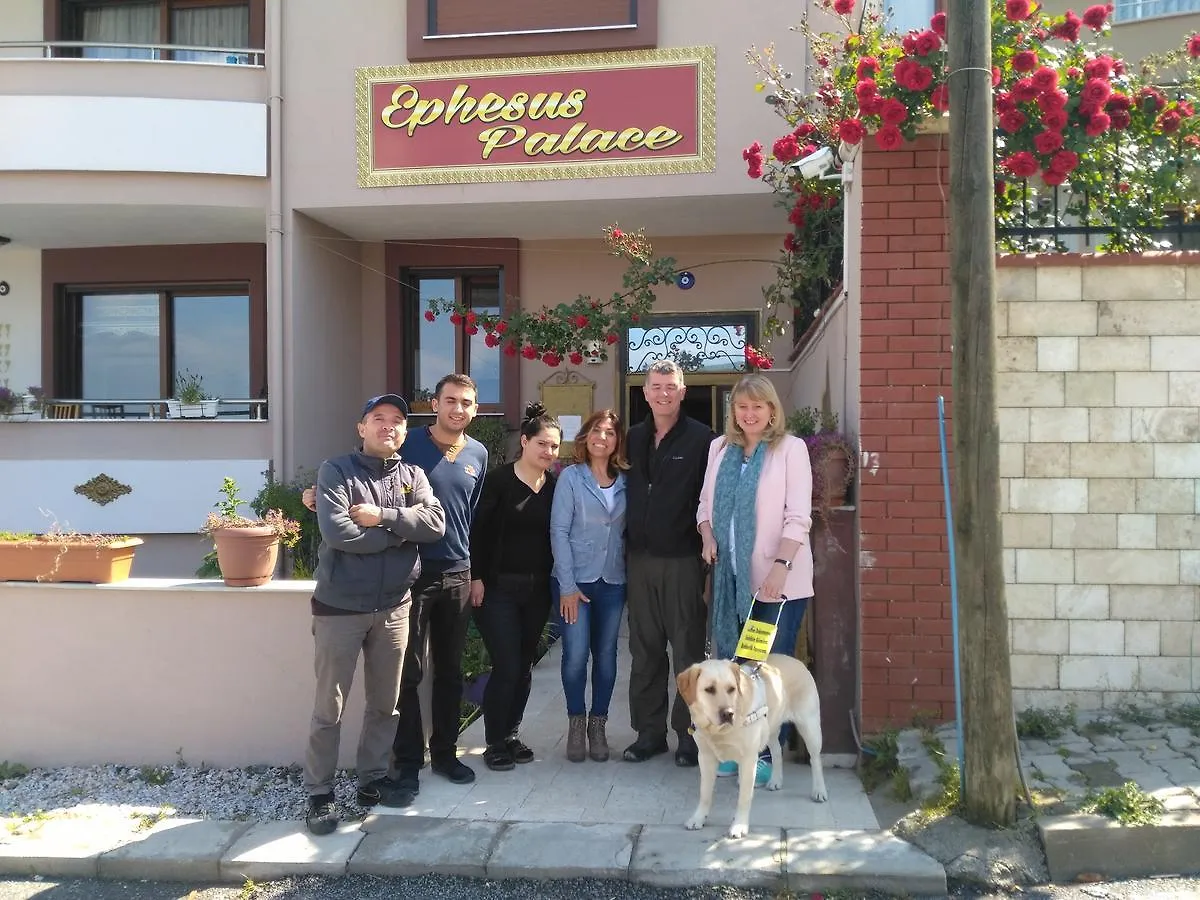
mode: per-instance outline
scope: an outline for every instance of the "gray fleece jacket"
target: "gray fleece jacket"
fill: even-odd
[[[372,612],[393,607],[407,600],[409,589],[421,572],[417,544],[438,541],[445,532],[445,514],[421,468],[402,462],[397,454],[385,460],[358,452],[327,460],[320,467],[317,478],[316,513],[323,541],[318,552],[315,598],[322,604],[356,612]],[[364,502],[380,507],[382,520],[379,526],[361,528],[350,518],[349,508]]]

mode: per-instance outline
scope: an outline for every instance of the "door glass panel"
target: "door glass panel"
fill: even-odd
[[[417,382],[413,401],[427,401],[432,399],[437,382],[446,374],[458,371],[456,356],[456,329],[447,315],[439,315],[434,322],[429,322],[424,315],[428,302],[432,300],[455,301],[456,280],[452,278],[423,278],[418,281],[419,304],[416,362]]]
[[[150,399],[160,397],[160,302],[158,294],[138,294],[83,295],[82,300],[82,399]]]
[[[247,399],[250,395],[249,348],[251,344],[250,331],[250,298],[245,295],[220,295],[216,296],[175,296],[173,300],[174,322],[174,378],[186,372],[202,376],[205,393],[210,397],[218,399]],[[248,407],[221,406],[221,413],[249,415]]]
[[[227,50],[249,48],[249,5],[230,5],[181,8],[174,9],[172,13],[172,43],[185,46],[208,47],[218,48],[213,51],[174,51],[174,59],[180,61],[243,64],[250,62],[246,55],[228,54]]]
[[[161,42],[160,3],[108,3],[103,5],[86,6],[81,9],[81,31],[80,40],[102,45],[106,42],[121,43],[157,44]],[[119,59],[154,59],[155,53],[150,49],[97,46],[84,49],[82,55],[86,58]]]
[[[476,334],[469,337],[469,375],[477,384],[477,404],[500,404],[500,386],[501,352],[500,347],[487,347],[485,333],[482,329]],[[473,279],[467,282],[471,309],[479,315],[500,315],[499,287],[497,282],[477,281]]]

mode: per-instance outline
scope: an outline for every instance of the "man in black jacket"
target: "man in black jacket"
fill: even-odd
[[[364,689],[366,704],[357,758],[358,803],[366,808],[374,805],[407,806],[413,797],[388,777],[392,745],[396,734],[402,665],[408,638],[410,588],[421,572],[416,543],[437,541],[445,532],[445,514],[421,468],[401,462],[398,451],[405,438],[408,406],[399,395],[387,394],[368,399],[357,427],[362,450],[325,461],[317,472],[316,511],[322,537],[312,606],[315,653],[316,693],[304,771],[304,783],[309,796],[306,823],[312,834],[329,834],[338,824],[332,783],[338,755],[342,714],[360,653],[364,656]]]
[[[703,598],[704,574],[696,513],[710,445],[715,436],[710,428],[680,412],[685,389],[683,371],[673,360],[661,360],[649,366],[643,391],[652,412],[645,421],[629,429],[628,441],[630,468],[627,485],[628,608],[632,665],[629,690],[632,726],[639,737],[623,753],[625,761],[640,762],[667,751],[668,696],[675,694],[669,722],[678,735],[675,763],[680,766],[696,766],[698,748],[688,732],[691,713],[671,685],[667,653],[668,644],[676,674],[703,658],[707,616]]]

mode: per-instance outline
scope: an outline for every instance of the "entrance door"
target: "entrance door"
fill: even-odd
[[[736,379],[723,378],[719,380],[711,379],[694,383],[689,380],[681,407],[682,413],[707,425],[719,434],[724,432],[729,395]],[[627,379],[625,408],[627,425],[633,425],[643,420],[650,412],[643,390],[644,377],[631,376]]]

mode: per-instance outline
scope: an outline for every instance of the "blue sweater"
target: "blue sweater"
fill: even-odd
[[[444,572],[463,571],[470,567],[469,539],[471,525],[479,498],[488,464],[488,453],[483,444],[470,437],[451,463],[432,439],[429,427],[420,427],[410,431],[399,453],[404,462],[420,467],[426,473],[434,495],[440,502],[445,512],[445,535],[440,541],[420,545],[420,555],[424,572]]]

